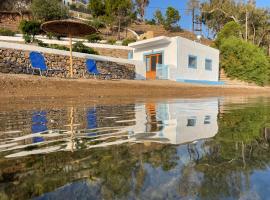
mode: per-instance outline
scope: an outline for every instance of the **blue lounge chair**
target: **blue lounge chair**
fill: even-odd
[[[59,69],[48,69],[47,65],[46,64],[44,57],[41,53],[37,52],[30,52],[30,57],[29,55],[31,63],[32,73],[33,74],[35,70],[39,71],[39,72],[41,76],[43,75],[41,74],[45,72],[46,76],[48,75],[48,71],[63,71]]]
[[[87,129],[91,131],[87,132],[87,136],[95,136],[98,134],[95,132],[93,132],[90,130],[95,129],[98,127],[97,122],[96,108],[90,108],[87,113]]]
[[[98,71],[97,66],[95,61],[91,59],[87,59],[86,64],[86,68],[87,72],[91,75],[94,75],[95,79],[97,75],[98,76],[102,76],[106,79],[111,79],[111,74],[102,74]]]
[[[47,120],[46,115],[47,113],[43,111],[39,112],[34,112],[32,116],[32,132],[33,134],[42,132],[47,131]],[[45,141],[44,140],[44,138],[42,137],[33,137],[33,143],[37,143]]]

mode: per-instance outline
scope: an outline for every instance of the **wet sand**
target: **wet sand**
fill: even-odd
[[[0,74],[0,78],[1,98],[14,97],[77,97],[79,98],[84,97],[121,97],[150,98],[155,98],[166,97],[170,98],[191,97],[227,96],[228,95],[248,95],[252,94],[257,95],[264,95],[270,92],[270,87],[244,86],[212,86],[189,84],[179,83],[172,81],[159,80],[151,81],[127,80],[98,80],[76,79],[60,79],[26,75],[22,75]]]
[[[213,86],[199,85],[179,83],[171,81],[160,80],[152,81],[126,80],[98,80],[76,79],[67,79],[49,78],[37,76],[25,75],[3,74],[0,73],[0,88],[1,92],[0,99],[0,108],[4,108],[18,104],[27,104],[24,102],[31,102],[31,105],[24,105],[25,107],[30,106],[34,107],[34,104],[55,105],[61,106],[64,101],[64,105],[75,104],[88,104],[103,103],[108,104],[133,102],[142,101],[156,101],[164,99],[189,98],[218,97],[223,96],[223,97],[236,96],[242,97],[249,96],[268,96],[270,93],[270,87],[244,86]]]

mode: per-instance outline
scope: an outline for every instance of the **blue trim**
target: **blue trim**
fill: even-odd
[[[162,56],[162,61],[163,63],[161,64],[165,64],[164,61],[164,50],[160,50],[162,51],[153,51],[148,53],[144,53],[143,56],[143,60],[145,63],[145,57],[149,55],[156,54],[161,54]]]
[[[197,67],[198,64],[198,61],[197,56],[192,55],[188,55],[188,68],[195,69],[197,69],[198,65]],[[196,63],[195,66],[191,66],[189,60],[190,62],[190,58],[194,59],[195,58],[196,59]]]
[[[158,51],[153,51],[152,49],[152,52],[144,53],[143,56],[144,67],[146,68],[146,62],[145,64],[146,60],[146,56],[156,54],[161,54],[162,56],[162,65],[165,65],[164,60],[164,50]],[[145,77],[146,79],[146,75],[145,73]],[[147,74],[147,71],[146,72]]]
[[[128,54],[128,59],[131,60],[133,59],[133,51],[129,51]]]
[[[221,81],[216,81],[200,80],[196,80],[180,79],[176,79],[177,82],[187,83],[198,84],[214,85],[224,85],[225,83]]]

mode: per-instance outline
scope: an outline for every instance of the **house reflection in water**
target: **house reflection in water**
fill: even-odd
[[[174,102],[167,103],[145,104],[137,105],[136,110],[136,125],[129,128],[132,130],[133,136],[131,133],[130,137],[135,137],[137,141],[146,141],[176,144],[188,143],[202,139],[210,138],[216,135],[218,131],[218,125],[217,120],[219,109],[219,98],[208,98],[210,99],[198,100],[194,99],[178,100]]]

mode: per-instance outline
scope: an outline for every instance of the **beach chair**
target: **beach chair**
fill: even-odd
[[[44,74],[45,72],[46,77],[47,76],[49,71],[63,71],[60,69],[48,69],[48,68],[45,61],[44,57],[41,53],[37,52],[30,52],[30,58],[32,73],[33,75],[35,71],[38,71],[41,77],[43,72]]]
[[[48,130],[47,127],[47,119],[46,114],[48,114],[44,111],[39,111],[41,112],[34,112],[32,116],[32,133],[34,134],[43,132]],[[45,141],[44,140],[44,138],[42,137],[33,137],[33,143],[37,143]]]
[[[98,71],[97,66],[95,61],[91,59],[87,59],[86,64],[86,70],[90,75],[94,75],[95,80],[97,76],[99,77],[103,77],[105,79],[111,79],[111,74],[103,74]]]
[[[98,127],[97,121],[97,117],[96,108],[90,108],[87,113],[87,136],[95,136],[97,135],[96,131],[92,131]]]

